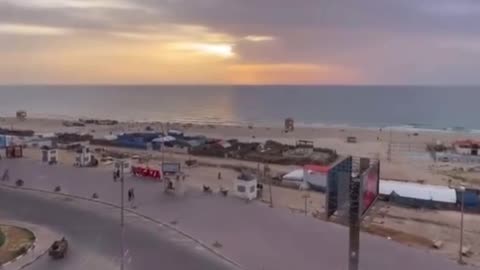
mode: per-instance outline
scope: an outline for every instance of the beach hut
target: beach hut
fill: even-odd
[[[255,176],[250,174],[242,173],[234,180],[234,195],[240,198],[250,200],[257,198],[257,186],[258,182],[256,177]]]
[[[463,140],[461,141],[457,141],[453,143],[453,146],[457,154],[478,156],[479,155],[480,143],[479,141],[467,140]]]
[[[57,149],[51,147],[45,146],[41,148],[42,156],[42,162],[50,164],[56,164],[58,161],[58,153]]]

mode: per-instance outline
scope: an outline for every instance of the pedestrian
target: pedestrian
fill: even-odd
[[[221,172],[218,172],[217,179],[219,180],[223,179],[222,178]]]
[[[2,181],[9,181],[9,170],[7,169],[6,168],[2,176]]]
[[[134,189],[132,188],[131,187],[128,191],[128,200],[129,202],[133,202],[135,198]]]
[[[131,202],[132,198],[132,191],[130,188],[128,191],[128,196],[127,194],[128,198],[128,202]]]

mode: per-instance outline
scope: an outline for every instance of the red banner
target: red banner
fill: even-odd
[[[161,174],[160,170],[148,168],[149,167],[140,167],[132,166],[132,174],[135,176],[150,178],[154,180],[161,180]]]

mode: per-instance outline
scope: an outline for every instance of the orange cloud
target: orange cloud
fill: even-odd
[[[352,83],[356,80],[358,76],[350,70],[341,67],[326,65],[320,65],[296,63],[292,64],[245,64],[233,65],[228,68],[228,80],[233,84],[307,84]]]

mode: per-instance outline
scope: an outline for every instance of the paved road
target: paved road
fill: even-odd
[[[285,209],[268,207],[261,203],[253,202],[248,204],[235,198],[204,194],[190,189],[184,197],[167,196],[162,191],[162,185],[129,177],[126,181],[127,187],[135,187],[137,211],[153,218],[167,222],[178,221],[176,227],[210,244],[217,240],[223,245],[220,252],[251,270],[288,270],[292,269],[313,270],[343,270],[347,268],[348,232],[346,228],[329,222],[322,222],[312,218],[294,214]],[[26,187],[40,188],[52,191],[56,185],[61,185],[63,192],[88,197],[94,192],[98,192],[102,200],[119,203],[119,184],[113,182],[111,172],[94,169],[83,169],[66,166],[50,166],[26,159],[19,160],[1,160],[0,165],[0,173],[5,168],[10,168],[11,182],[18,178],[24,179]],[[473,268],[459,266],[444,256],[409,247],[378,237],[362,233],[361,237],[360,270],[400,270],[411,269],[434,270],[468,270]]]
[[[118,211],[106,206],[49,195],[45,197],[29,192],[0,189],[0,218],[14,219],[46,226],[65,235],[72,245],[67,256],[64,260],[53,261],[48,256],[44,256],[26,269],[37,270],[46,270],[67,269],[71,270],[98,269],[106,270],[119,268],[120,243],[119,239],[120,231],[118,223]],[[130,214],[126,219],[126,240],[128,251],[126,255],[127,269],[219,269],[231,269],[233,268],[201,248],[192,241],[183,237],[172,231]]]

